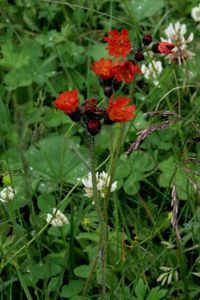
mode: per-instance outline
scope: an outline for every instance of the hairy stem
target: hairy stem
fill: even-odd
[[[90,135],[89,138],[90,163],[91,165],[92,182],[93,190],[93,199],[96,209],[98,217],[100,231],[99,232],[99,246],[98,253],[100,249],[101,263],[101,300],[106,299],[106,276],[107,254],[106,250],[107,240],[107,224],[102,206],[97,188],[96,171],[96,162],[95,143],[95,139],[94,137]]]

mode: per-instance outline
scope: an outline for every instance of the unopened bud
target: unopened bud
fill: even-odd
[[[88,131],[91,135],[95,135],[99,133],[101,128],[101,125],[99,120],[96,119],[92,119],[88,121],[86,125],[87,125],[87,129]]]
[[[152,36],[149,34],[147,34],[143,36],[143,44],[145,45],[149,45],[152,41]]]
[[[135,59],[138,61],[140,61],[144,60],[144,53],[141,51],[137,51],[135,55]]]
[[[158,53],[160,53],[158,46],[159,46],[159,43],[157,43],[153,45],[151,49],[152,51],[153,52],[157,54]]]

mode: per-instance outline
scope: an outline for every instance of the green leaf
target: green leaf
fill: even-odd
[[[3,58],[1,59],[0,60],[0,66],[10,69],[18,69],[22,67],[27,66],[30,60],[30,55],[27,51],[27,49],[20,49],[15,46],[12,44],[4,44],[6,45],[2,45],[2,54]]]
[[[132,175],[128,177],[124,183],[124,189],[127,194],[132,195],[136,194],[139,190],[140,189],[140,185],[139,180],[142,179],[142,175],[140,173],[136,173],[136,176]]]
[[[88,278],[88,277],[90,270],[90,266],[86,265],[82,265],[74,269],[74,274],[79,277],[84,278]]]
[[[60,280],[59,281],[59,277],[55,277],[51,278],[51,279],[48,284],[48,290],[49,292],[53,292],[57,290],[58,288],[58,284]]]
[[[116,164],[115,178],[116,180],[121,179],[125,177],[127,177],[130,172],[130,166],[128,161],[126,159],[126,161],[119,159]]]
[[[99,235],[98,234],[94,232],[95,233],[91,232],[82,232],[84,233],[79,233],[79,234],[76,238],[77,240],[81,240],[85,239],[83,240],[88,240],[96,242],[98,242],[99,238]]]
[[[56,202],[54,196],[51,194],[43,194],[38,197],[38,206],[41,211],[46,212],[51,212],[54,207],[56,207]]]
[[[148,172],[155,168],[156,164],[156,163],[151,156],[146,153],[142,151],[134,151],[130,156],[128,160],[130,166],[132,170],[132,173],[135,174],[139,172],[140,174],[143,173]]]
[[[88,49],[87,51],[86,49],[86,54],[91,57],[93,61],[95,61],[103,57],[105,58],[109,57],[108,51],[107,51],[104,43],[97,43],[97,41],[94,45],[90,45]]]
[[[84,284],[82,280],[73,280],[69,282],[68,285],[64,285],[62,289],[61,296],[68,299],[77,295],[81,292],[84,286]]]
[[[31,146],[27,153],[27,159],[28,159],[33,172],[35,175],[37,174],[43,177],[47,180],[51,180],[53,184],[64,181],[72,184],[77,183],[78,178],[83,176],[88,173],[88,169],[82,161],[82,159],[87,160],[87,152],[85,148],[79,146],[78,139],[76,138],[67,139],[63,136],[52,136],[42,140],[37,144]],[[80,153],[81,157],[77,154],[74,151],[69,145],[74,145],[78,153]]]
[[[135,287],[135,295],[137,296],[137,300],[144,300],[146,292],[146,287],[142,279],[140,278],[137,283]]]
[[[163,297],[167,294],[167,290],[163,289],[160,289],[159,285],[158,287],[153,288],[148,295],[146,299],[147,300],[158,300],[163,299]]]
[[[15,69],[7,74],[4,78],[4,81],[7,86],[8,90],[13,90],[19,87],[29,86],[33,82],[33,78],[31,73],[29,67],[24,67],[20,69]]]
[[[53,111],[49,109],[46,113],[43,119],[46,126],[49,127],[58,127],[59,125],[64,124],[71,122],[70,117],[69,119],[67,115],[62,112],[58,110],[53,110]]]
[[[160,175],[158,179],[159,185],[162,187],[170,187],[171,184],[176,184],[177,192],[179,198],[185,201],[188,197],[189,188],[186,175],[185,174],[178,165],[176,169],[176,163],[177,165],[175,158],[172,156],[162,162],[158,166],[162,173]]]
[[[130,0],[128,3],[129,8],[132,13],[137,20],[140,21],[144,19],[145,18],[150,17],[154,15],[165,6],[164,0]],[[124,8],[124,3],[123,6]]]

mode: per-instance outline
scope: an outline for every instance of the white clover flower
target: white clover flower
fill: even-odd
[[[52,225],[52,226],[59,227],[60,227],[66,224],[69,224],[69,220],[68,219],[59,209],[55,208],[53,208],[52,214],[50,214],[48,213],[46,218],[46,222]]]
[[[179,21],[174,24],[170,23],[168,27],[165,30],[165,32],[166,38],[161,38],[162,42],[167,42],[173,44],[175,47],[171,50],[172,52],[166,55],[166,59],[167,58],[172,61],[179,62],[177,63],[182,64],[186,59],[191,58],[194,54],[190,51],[187,48],[189,43],[192,42],[193,38],[194,38],[194,34],[191,32],[187,38],[186,40],[185,35],[187,33],[187,29],[186,24],[181,24]]]
[[[100,172],[96,172],[96,177],[97,189],[100,193],[100,196],[104,198],[105,196],[105,192],[110,183],[110,177],[107,173],[103,171],[104,172],[98,173]],[[92,175],[90,171],[87,176],[83,179],[82,180],[83,186],[84,184],[85,196],[89,197],[90,199],[93,195],[92,180]],[[116,189],[117,185],[117,183],[116,181],[112,183],[111,188],[111,192],[112,192]]]
[[[101,197],[105,198],[105,192],[110,183],[110,176],[108,176],[108,174],[103,171],[103,172],[99,174],[99,179],[97,184],[97,188],[100,192]],[[113,182],[111,186],[111,190],[109,191],[113,192],[117,187],[117,181]]]
[[[163,64],[159,61],[156,61],[152,60],[148,65],[142,64],[141,69],[142,72],[145,78],[145,79],[153,81],[154,85],[158,86],[159,85],[158,76],[162,71],[163,70],[162,65]]]
[[[12,201],[14,198],[15,194],[14,189],[10,186],[8,186],[4,188],[0,193],[0,201],[5,203],[6,202]]]
[[[192,7],[191,15],[194,20],[194,21],[199,22],[200,22],[200,3],[199,5],[193,8]]]
[[[85,192],[85,196],[88,196],[86,197],[91,198],[93,195],[92,180],[92,175],[90,171],[87,176],[88,177],[83,178],[82,181],[83,185],[85,186],[84,188]],[[98,183],[98,171],[96,174],[96,180]]]

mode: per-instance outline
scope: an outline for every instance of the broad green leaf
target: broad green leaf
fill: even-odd
[[[57,127],[62,124],[71,123],[71,121],[69,117],[67,115],[62,112],[58,110],[55,110],[49,109],[46,113],[44,117],[43,118],[44,122],[47,127]]]
[[[56,208],[56,202],[54,196],[51,194],[45,194],[45,193],[41,195],[38,198],[38,206],[41,211],[46,212],[52,212],[52,210],[55,206]]]
[[[74,274],[79,277],[84,278],[88,278],[88,277],[90,270],[91,267],[87,265],[82,265],[74,269]]]
[[[20,68],[28,65],[30,60],[30,55],[27,50],[28,49],[20,49],[15,46],[12,44],[4,44],[6,45],[2,45],[2,55],[4,57],[0,59],[0,66],[4,67],[8,69],[18,69]]]
[[[84,286],[84,282],[81,280],[71,280],[68,284],[63,286],[61,294],[61,296],[68,299],[73,297],[79,294],[82,290]]]
[[[172,184],[176,185],[178,197],[183,200],[187,200],[189,191],[189,186],[186,175],[185,174],[181,169],[181,168],[176,162],[175,158],[172,156],[162,162],[158,166],[162,173],[160,175],[158,179],[159,184],[162,188],[163,187],[169,188]]]
[[[104,58],[110,57],[109,56],[108,51],[107,51],[104,43],[98,43],[98,42],[94,44],[89,46],[88,50],[86,50],[86,54],[92,58],[92,63],[97,60],[103,57]]]
[[[143,173],[151,171],[156,165],[156,163],[151,156],[146,153],[142,151],[136,151],[132,153],[128,159],[129,164],[131,168],[131,173],[134,174],[135,174],[139,172],[140,174]]]
[[[159,285],[158,287],[153,288],[148,295],[146,299],[147,300],[159,300],[164,298],[168,291],[165,289],[160,289]]]
[[[48,284],[48,291],[51,292],[56,291],[58,288],[58,284],[60,280],[59,281],[59,277],[60,276],[56,277],[51,278],[51,279]]]
[[[87,152],[85,148],[81,148],[77,142],[77,139],[67,139],[63,135],[59,136],[53,136],[42,140],[34,146],[33,144],[27,152],[27,158],[34,173],[40,175],[46,180],[50,180],[54,183],[57,183],[63,181],[70,183],[77,183],[78,178],[83,176],[88,173],[88,169],[82,161],[78,154],[75,153],[72,147],[74,145],[78,152],[80,152],[80,156],[85,160],[87,160]]]
[[[33,81],[33,77],[31,73],[30,72],[30,68],[26,66],[26,67],[21,68],[19,69],[15,69],[7,74],[4,78],[4,81],[6,85],[8,90],[13,90],[19,87],[23,87],[26,86],[31,85]]]
[[[116,164],[115,178],[116,180],[121,179],[125,177],[127,177],[130,172],[130,166],[128,160],[124,161],[124,160],[119,159]]]
[[[142,279],[140,278],[137,283],[135,287],[135,295],[137,296],[137,300],[143,300],[145,299],[146,289],[147,289]]]
[[[130,195],[134,195],[135,194],[139,191],[140,187],[140,185],[139,180],[142,179],[142,176],[140,173],[136,173],[136,176],[132,175],[130,176],[125,180],[124,185],[123,187],[126,193]],[[138,175],[141,176],[139,179],[138,176]]]
[[[130,0],[129,2],[128,0],[128,5],[129,9],[135,18],[139,21],[143,20],[145,18],[150,17],[154,15],[158,12],[162,13],[162,10],[161,10],[165,5],[164,0]],[[125,7],[124,3],[122,6]]]

